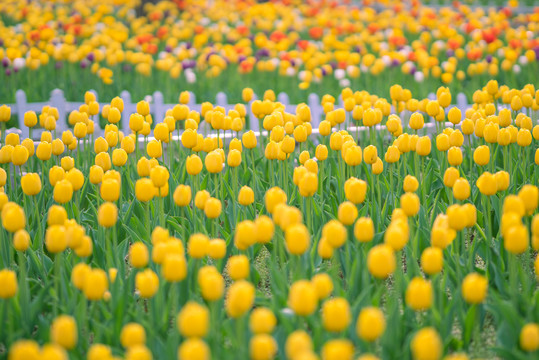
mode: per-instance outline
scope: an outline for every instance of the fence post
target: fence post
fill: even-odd
[[[21,130],[21,134],[22,138],[28,137],[29,132],[27,127],[24,124],[24,114],[27,107],[27,98],[24,90],[21,89],[16,91],[15,98],[16,102],[15,106],[15,110],[18,116],[19,129]]]
[[[153,100],[154,116],[155,116],[154,120],[156,123],[161,122],[164,120],[166,111],[163,99],[163,95],[160,91],[156,91],[153,95]]]
[[[457,95],[456,102],[456,106],[461,110],[462,118],[463,120],[465,117],[465,113],[468,107],[468,104],[466,96],[464,93],[460,93],[458,94]]]
[[[259,127],[258,120],[254,114],[252,110],[252,103],[256,100],[257,100],[256,94],[254,94],[252,99],[251,100],[247,105],[246,103],[246,111],[249,118],[249,124],[245,124],[245,127],[255,132],[259,131]]]
[[[130,133],[129,122],[129,117],[131,113],[136,112],[132,110],[134,105],[136,111],[136,106],[132,102],[130,93],[126,90],[125,90],[121,92],[120,96],[122,99],[124,103],[124,109],[122,113],[122,122],[121,127],[124,134],[128,134]]]
[[[56,130],[58,134],[60,134],[67,129],[66,116],[67,103],[66,102],[63,91],[60,89],[55,89],[51,92],[50,105],[53,107],[57,108],[59,116],[58,120],[56,124]]]
[[[314,93],[312,93],[308,96],[308,100],[307,104],[311,110],[311,114],[312,118],[311,123],[313,129],[318,128],[319,124],[321,121],[321,117],[323,113],[322,108],[320,104],[320,99],[318,95]]]

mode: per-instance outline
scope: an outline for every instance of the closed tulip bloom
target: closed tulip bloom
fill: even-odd
[[[354,228],[354,235],[357,240],[361,242],[368,242],[373,240],[374,234],[374,225],[372,219],[367,217],[360,217],[356,222]]]
[[[455,182],[453,186],[453,193],[454,197],[458,200],[466,200],[470,195],[471,191],[470,186],[467,180],[463,178],[458,178]]]
[[[523,217],[525,215],[526,211],[525,206],[523,201],[519,196],[515,195],[509,195],[505,197],[503,204],[503,213],[509,213],[513,212],[517,214],[518,214],[519,217]]]
[[[388,163],[396,163],[400,158],[400,152],[398,148],[396,146],[392,145],[388,147],[388,148],[385,155],[385,161]]]
[[[167,253],[164,257],[161,268],[163,277],[166,281],[175,283],[184,280],[187,274],[187,263],[184,255],[176,253]]]
[[[335,339],[327,341],[323,346],[321,352],[322,354],[322,359],[327,360],[352,360],[354,353],[354,347],[353,343],[349,340],[345,339]]]
[[[274,338],[267,334],[255,334],[250,340],[249,344],[249,348],[250,358],[253,360],[270,360],[274,358],[277,352],[278,348],[277,343]]]
[[[18,205],[14,203],[7,203],[3,208],[1,213],[2,223],[3,227],[9,232],[14,233],[24,228],[26,223],[25,214],[23,208]]]
[[[129,249],[129,261],[132,266],[136,268],[143,268],[147,266],[149,259],[149,254],[148,249],[144,243],[139,241],[132,244]]]
[[[180,334],[185,337],[203,337],[207,334],[209,326],[209,311],[205,306],[192,301],[191,301],[184,305],[177,318],[177,323]]]
[[[351,312],[350,307],[348,302],[345,298],[339,297],[337,298],[329,299],[323,304],[322,309],[322,320],[324,328],[328,331],[333,332],[341,332],[347,328],[351,321]]]
[[[147,154],[149,157],[154,158],[160,158],[162,155],[162,143],[157,140],[153,140],[148,143],[146,148]]]
[[[79,169],[73,168],[67,172],[66,175],[66,180],[70,182],[73,188],[73,191],[77,191],[81,189],[84,184],[85,179],[83,174]]]
[[[69,156],[64,156],[66,157],[62,157],[61,162],[61,166],[66,172],[69,171],[74,168],[74,160],[73,158]]]
[[[179,184],[176,188],[173,195],[173,198],[176,205],[182,207],[188,206],[190,203],[192,198],[191,187],[188,185],[183,185]]]
[[[424,121],[423,114],[418,112],[415,112],[411,114],[409,122],[410,127],[415,130],[419,130],[423,128],[424,126]]]
[[[305,225],[301,224],[294,224],[286,228],[285,235],[285,241],[286,247],[289,252],[294,255],[301,255],[307,251],[310,245],[310,235],[308,230]]]
[[[492,122],[487,124],[486,124],[483,130],[483,136],[486,142],[492,144],[497,142],[498,138],[499,130],[499,125]]]
[[[459,170],[456,168],[452,167],[448,167],[445,172],[444,175],[444,185],[452,189],[457,179],[459,179],[460,175]]]
[[[436,140],[436,146],[438,150],[438,151],[443,152],[447,151],[450,147],[449,136],[446,134],[442,133],[442,134],[437,135]]]
[[[244,280],[239,281],[235,282],[229,287],[228,291],[228,295],[225,302],[225,308],[227,313],[229,317],[233,318],[237,318],[244,314],[249,310],[250,310],[254,302],[255,294],[255,290],[254,286],[250,283]]]
[[[413,357],[414,360],[437,360],[441,358],[443,350],[443,344],[441,339],[439,335],[433,327],[427,327],[420,330],[416,333],[412,339],[410,346]]]
[[[135,282],[136,288],[142,298],[152,298],[156,293],[159,287],[159,279],[157,275],[150,269],[145,270],[137,273],[135,278]]]
[[[263,307],[259,307],[254,309],[250,316],[249,321],[249,326],[251,330],[254,334],[270,334],[275,327],[277,321],[275,316],[271,310],[267,308]]]
[[[204,210],[206,202],[210,197],[210,196],[209,192],[205,190],[200,190],[202,191],[198,191],[195,196],[195,205],[198,209],[203,210]]]
[[[417,178],[411,175],[407,175],[404,179],[403,186],[403,190],[406,192],[414,192],[418,190],[419,184]]]
[[[119,182],[115,179],[109,178],[110,179],[106,179],[102,182],[100,190],[100,194],[103,200],[109,202],[113,202],[118,201],[120,195],[121,187]]]
[[[83,292],[88,300],[95,301],[103,299],[105,293],[108,289],[108,279],[106,273],[101,269],[91,269],[86,276]]]
[[[188,157],[186,161],[186,168],[187,172],[191,175],[197,175],[202,169],[202,163],[201,158],[194,154]]]
[[[455,204],[448,207],[446,211],[447,213],[449,226],[456,231],[459,231],[465,228],[467,223],[466,215],[467,215],[464,208],[458,204]]]
[[[370,145],[364,148],[363,157],[365,161],[367,164],[371,164],[375,163],[378,157],[377,150],[376,146]]]
[[[367,261],[367,266],[370,273],[375,277],[380,279],[384,279],[394,272],[396,267],[396,257],[393,249],[389,245],[385,244],[381,244],[375,246],[369,251]]]
[[[504,237],[504,248],[508,251],[513,254],[520,254],[524,252],[528,249],[529,239],[528,231],[526,226],[521,224],[512,226]]]
[[[107,152],[103,152],[96,155],[95,160],[95,165],[100,166],[103,170],[104,171],[109,171],[112,165],[110,156]]]
[[[238,196],[238,201],[241,205],[246,206],[247,206],[251,205],[254,201],[254,192],[251,188],[247,186],[243,186],[240,190]]]
[[[90,182],[95,185],[96,185],[102,182],[103,177],[104,173],[102,168],[100,166],[94,165],[90,167],[89,178]]]
[[[414,310],[419,311],[425,310],[430,308],[432,304],[433,294],[431,282],[420,277],[414,277],[410,282],[406,290],[405,296],[406,304]]]
[[[315,174],[311,172],[307,171],[303,177],[301,179],[298,184],[300,195],[304,197],[309,197],[314,195],[318,189],[318,176]]]
[[[314,276],[311,280],[312,284],[314,285],[319,299],[324,299],[328,297],[332,292],[334,288],[333,282],[331,278],[327,273],[321,273]]]
[[[448,161],[451,166],[458,166],[462,164],[463,157],[461,149],[456,147],[451,147],[448,152]]]
[[[409,229],[407,220],[403,219],[395,219],[388,227],[384,235],[384,242],[392,247],[396,251],[402,250],[407,243],[409,239]]]
[[[530,145],[532,141],[532,136],[530,131],[526,129],[519,129],[517,135],[517,144],[522,147],[526,147]]]
[[[98,213],[98,221],[99,225],[104,227],[109,228],[115,225],[118,217],[118,210],[115,204],[111,202],[106,202],[99,206]]]
[[[59,345],[68,350],[73,349],[77,343],[78,338],[77,335],[78,334],[77,325],[74,318],[70,316],[66,315],[62,315],[55,318],[51,326],[50,331],[51,342]]]
[[[206,235],[199,233],[190,236],[188,243],[188,252],[191,257],[196,259],[200,259],[206,256],[208,251],[209,243],[209,239]]]
[[[201,291],[202,297],[207,301],[216,301],[222,298],[224,292],[225,284],[224,280],[222,276],[217,270],[206,272],[201,272],[202,270],[198,274],[198,281]]]
[[[215,151],[213,151],[206,155],[205,162],[205,166],[209,173],[218,173],[222,171],[223,167],[223,159],[220,153]]]
[[[475,149],[473,157],[476,164],[480,166],[484,166],[488,164],[490,160],[490,150],[488,146],[484,145],[482,145]]]
[[[483,302],[487,294],[488,286],[488,280],[483,276],[477,273],[469,273],[464,279],[462,285],[462,294],[466,302],[473,304],[478,304]]]
[[[443,265],[443,253],[441,249],[437,247],[429,247],[422,251],[421,258],[421,266],[424,272],[429,275],[433,275],[441,272]]]
[[[36,173],[30,173],[23,175],[21,179],[21,186],[24,193],[29,196],[33,196],[38,194],[41,190],[42,186],[41,185],[41,180],[38,174]]]
[[[346,201],[341,204],[340,205],[338,209],[338,218],[340,222],[347,226],[353,224],[356,219],[358,215],[358,211],[356,206],[351,202],[350,201]]]
[[[414,193],[409,192],[404,194],[403,194],[400,199],[400,204],[405,213],[408,217],[414,216],[419,212],[420,204],[419,197]]]
[[[198,338],[188,338],[179,346],[178,351],[178,360],[188,360],[195,359],[206,360],[211,358],[211,354],[210,349],[206,343],[202,340]]]
[[[42,161],[46,161],[50,159],[52,154],[52,146],[50,143],[46,142],[40,142],[37,147],[36,152],[36,156]]]
[[[247,132],[245,132],[242,136],[242,142],[244,147],[248,149],[252,149],[256,147],[257,145],[257,139],[253,131],[251,130]]]
[[[204,210],[206,217],[210,218],[211,219],[217,218],[221,214],[222,206],[221,201],[218,199],[211,197],[206,201],[205,205]]]
[[[352,177],[346,181],[344,185],[346,199],[354,204],[358,204],[364,202],[366,194],[367,188],[367,184],[365,181]]]
[[[525,209],[527,214],[531,216],[538,206],[539,200],[539,191],[536,186],[527,184],[523,186],[521,190],[519,191],[518,196],[520,197],[524,204]]]
[[[455,125],[457,125],[460,123],[462,116],[461,110],[457,107],[454,107],[450,109],[448,113],[448,120]]]
[[[71,201],[73,194],[73,187],[71,183],[67,180],[64,179],[59,181],[54,185],[53,196],[54,200],[58,203],[60,204],[64,204],[70,201]]]
[[[14,271],[7,269],[2,269],[0,272],[0,299],[10,299],[16,295],[18,289],[18,285],[16,273]]]
[[[495,175],[492,174],[488,172],[483,172],[479,177],[476,183],[480,191],[483,195],[490,196],[496,194],[497,190],[497,184]]]
[[[522,327],[519,338],[519,343],[522,350],[529,352],[533,352],[539,349],[539,325],[536,323],[528,323]]]
[[[245,255],[238,255],[232,256],[228,259],[227,265],[229,275],[233,281],[245,279],[249,276],[249,271],[250,267],[249,260]]]
[[[13,165],[18,166],[24,165],[27,162],[29,155],[27,148],[21,145],[17,145],[13,147],[12,157],[12,161]]]
[[[418,139],[416,147],[416,153],[421,156],[426,156],[430,154],[431,150],[431,141],[429,137],[427,136],[423,136]]]
[[[67,248],[67,239],[66,230],[64,226],[57,225],[53,225],[48,228],[45,235],[45,243],[48,251],[54,254],[62,252]]]
[[[323,161],[327,159],[328,155],[328,150],[326,146],[322,144],[318,144],[315,151],[315,156],[318,161]]]
[[[278,187],[273,187],[266,191],[265,198],[265,206],[267,211],[272,215],[275,208],[278,204],[281,204],[286,203],[287,199],[286,193],[280,188]]]
[[[381,159],[379,157],[376,162],[371,166],[372,172],[374,175],[378,175],[382,173],[383,171],[383,163]]]
[[[11,163],[12,160],[13,146],[9,145],[4,145],[0,150],[0,163],[2,164],[6,164]]]
[[[227,160],[227,164],[231,167],[238,167],[241,163],[242,159],[241,152],[237,150],[230,150],[228,154]]]
[[[328,238],[322,237],[319,242],[318,245],[317,252],[318,254],[321,258],[326,260],[332,258],[334,252],[334,248],[330,245],[327,239]]]
[[[181,137],[181,141],[183,146],[189,149],[193,149],[197,144],[198,136],[196,130],[190,129],[186,129],[182,135]]]
[[[49,209],[47,222],[48,226],[57,225],[63,225],[67,219],[67,213],[64,207],[57,205],[52,205]]]
[[[301,316],[307,316],[312,314],[317,309],[318,305],[318,297],[316,289],[312,283],[306,280],[300,280],[295,282],[290,286],[288,298],[288,305],[296,315]]]
[[[22,141],[21,145],[25,147],[28,151],[28,156],[31,157],[35,154],[35,147],[34,143],[32,139],[27,138]]]
[[[132,131],[136,133],[141,131],[143,127],[144,122],[144,118],[141,114],[134,113],[130,115],[129,122],[129,126]]]
[[[361,164],[362,160],[362,152],[361,147],[357,146],[353,145],[355,146],[350,146],[346,151],[344,157],[345,163],[350,166],[356,166]],[[344,150],[344,145],[343,148]]]
[[[384,332],[386,327],[386,323],[385,318],[383,312],[379,308],[375,307],[364,307],[360,312],[357,320],[356,327],[356,332],[358,336],[363,340],[368,342],[372,342],[379,338]]]
[[[326,223],[322,229],[322,236],[327,238],[330,245],[334,248],[338,248],[342,246],[346,242],[347,238],[347,230],[339,221],[335,220],[331,220]]]
[[[301,354],[309,353],[313,351],[313,345],[312,340],[308,333],[302,330],[296,330],[287,337],[285,345],[285,351],[287,359],[294,359],[298,358]]]
[[[123,326],[120,335],[120,341],[123,347],[127,349],[139,345],[144,345],[146,342],[146,333],[144,327],[137,323],[133,322],[127,324]]]
[[[505,191],[509,187],[510,181],[510,177],[509,172],[501,170],[503,171],[499,171],[494,174],[495,175],[497,191]]]
[[[464,212],[466,215],[466,227],[472,227],[476,224],[477,220],[477,210],[475,206],[472,204],[469,203],[465,204],[461,207]]]
[[[150,179],[151,179],[154,186],[160,188],[164,186],[168,183],[169,177],[169,173],[166,167],[159,165],[154,167],[150,170]]]
[[[151,180],[147,178],[144,178],[137,180],[135,184],[135,194],[138,200],[142,202],[147,202],[151,200],[153,198],[155,190],[154,191],[155,187]]]
[[[14,248],[18,251],[26,251],[28,248],[30,244],[30,237],[29,233],[25,230],[21,229],[16,232],[15,233],[13,239],[13,244]]]

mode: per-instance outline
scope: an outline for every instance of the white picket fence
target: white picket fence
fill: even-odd
[[[24,124],[24,113],[28,111],[35,111],[38,115],[45,105],[57,108],[59,115],[56,128],[58,134],[68,129],[67,118],[70,112],[77,110],[84,103],[66,101],[63,91],[55,88],[51,93],[50,100],[45,102],[28,103],[26,93],[22,90],[16,91],[16,104],[5,104],[11,107],[12,115],[17,115],[19,123],[17,128],[8,129],[8,132],[18,132],[23,139],[29,136],[28,128]],[[158,91],[151,96],[150,111],[155,123],[163,120],[168,109],[172,109],[176,104],[165,104],[163,100],[163,94]],[[121,128],[125,134],[131,133],[129,126],[129,118],[131,114],[136,112],[136,106],[137,100],[133,101],[128,91],[123,91],[120,95],[124,103],[124,109],[122,115]],[[311,108],[312,124],[313,129],[317,128],[324,115],[319,95],[313,93],[308,96],[307,105]],[[298,104],[290,104],[289,98],[286,93],[279,93],[276,99],[285,106],[287,112],[294,113]],[[234,108],[235,104],[229,104],[225,93],[219,92],[216,97],[214,105],[224,107],[227,111]],[[249,115],[250,123],[246,126],[255,132],[259,132],[259,124],[251,110],[251,102],[246,107]],[[460,92],[455,98],[457,107],[461,109],[463,114],[469,106],[466,96]],[[195,95],[190,93],[190,101],[187,105],[190,109],[200,112],[201,104],[197,103]],[[103,136],[103,131],[96,120],[94,136]],[[39,139],[41,130],[37,130],[33,132],[34,139]],[[336,109],[344,106],[340,97]],[[100,102],[100,110],[107,103]],[[430,94],[429,98],[435,99],[435,94]],[[98,94],[91,90],[96,96],[99,103]]]

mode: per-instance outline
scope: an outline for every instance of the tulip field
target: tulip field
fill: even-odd
[[[539,19],[539,10],[499,0],[495,9],[469,0],[435,7],[416,1],[158,1],[142,5],[135,0],[33,1],[5,0],[0,2],[0,215],[0,359],[17,360],[283,359],[296,360],[378,360],[539,359]],[[81,106],[59,109],[46,102],[49,94],[57,88]],[[157,116],[151,94],[159,90],[171,105],[163,118]],[[40,102],[39,111],[12,105],[18,89],[25,90],[31,105]],[[129,90],[137,108],[129,113],[120,92]],[[311,93],[319,95],[321,111],[306,104]],[[214,102],[217,92],[224,92],[232,103],[225,106]],[[466,108],[459,107],[455,98],[462,92],[470,101]],[[277,101],[280,92],[286,92],[293,105]]]

